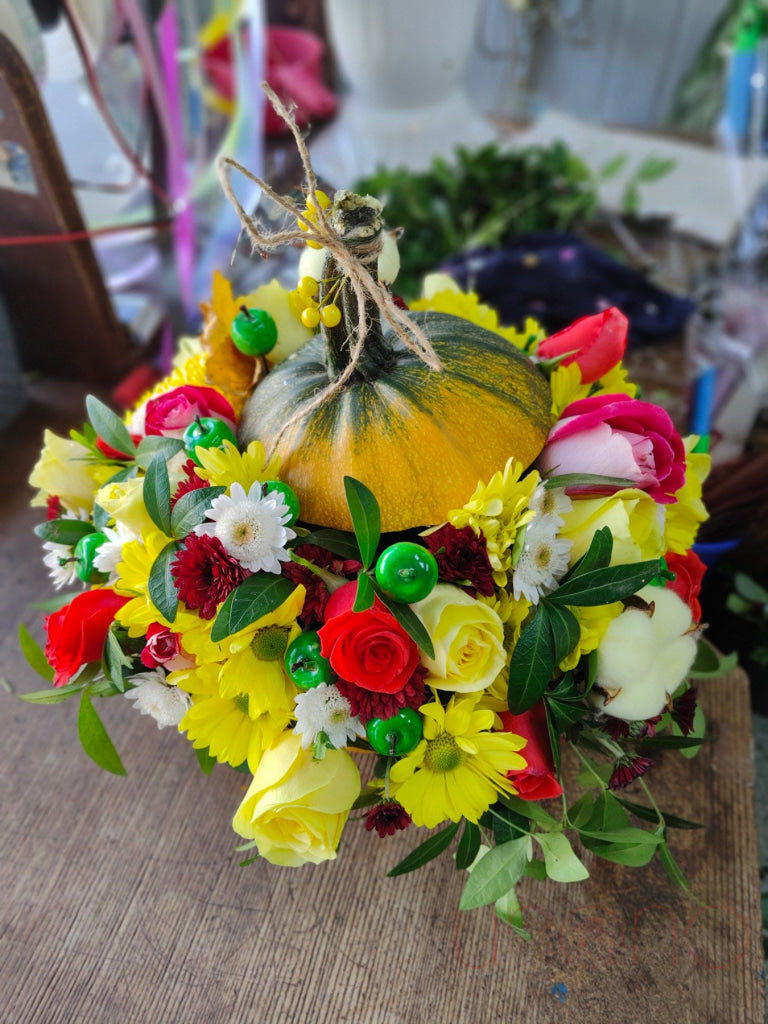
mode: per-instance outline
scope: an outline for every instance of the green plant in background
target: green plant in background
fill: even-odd
[[[502,150],[497,142],[474,150],[458,147],[453,162],[437,156],[425,172],[410,172],[403,168],[383,168],[355,183],[353,191],[374,195],[386,204],[389,223],[405,229],[409,245],[402,250],[398,288],[407,299],[419,294],[422,276],[438,267],[450,255],[481,246],[498,247],[516,235],[543,230],[575,230],[593,220],[598,212],[600,186],[626,169],[627,156],[619,153],[595,172],[560,140],[547,146],[537,145]],[[623,191],[622,212],[633,216],[639,213],[641,186],[669,173],[674,162],[650,154],[626,180]]]
[[[748,575],[737,571],[733,580],[733,590],[728,596],[726,602],[728,609],[756,626],[758,642],[748,653],[752,660],[762,665],[768,666],[768,591]]]

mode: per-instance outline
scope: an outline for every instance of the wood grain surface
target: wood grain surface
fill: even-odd
[[[111,777],[92,764],[76,742],[76,706],[30,707],[4,692],[0,697],[3,781],[0,841],[0,1020],[5,1024],[100,1024],[265,1022],[269,1024],[472,1022],[599,1024],[760,1024],[763,1020],[762,965],[749,703],[747,680],[739,671],[700,686],[714,741],[690,763],[673,751],[660,756],[650,782],[663,809],[706,823],[706,829],[674,833],[673,850],[702,904],[673,889],[659,864],[632,870],[584,855],[592,877],[576,885],[527,883],[523,895],[533,939],[527,944],[495,920],[490,909],[458,914],[463,877],[446,855],[415,874],[388,880],[384,873],[424,837],[411,829],[383,842],[351,821],[337,861],[319,866],[285,870],[260,861],[240,869],[230,822],[248,779],[220,766],[205,779],[184,736],[158,728],[119,697],[97,705],[128,769],[128,778]],[[78,394],[57,390],[0,435],[4,500],[0,503],[1,673],[19,691],[38,689],[39,682],[18,653],[16,635],[21,620],[40,638],[40,616],[28,603],[49,595],[26,484],[45,423],[60,431],[83,416]]]

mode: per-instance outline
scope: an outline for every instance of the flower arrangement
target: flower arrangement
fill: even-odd
[[[47,618],[44,650],[23,630],[27,658],[53,685],[23,699],[45,703],[80,697],[79,734],[87,753],[108,771],[125,771],[94,707],[94,698],[124,696],[143,714],[186,735],[204,773],[221,763],[253,777],[232,822],[245,850],[279,865],[296,866],[335,858],[346,828],[363,827],[383,838],[406,827],[438,828],[389,873],[409,872],[456,844],[455,865],[469,872],[461,907],[489,904],[522,932],[514,885],[524,874],[568,882],[588,875],[570,839],[602,858],[640,866],[658,854],[673,879],[681,878],[667,844],[668,829],[694,825],[661,812],[645,784],[656,748],[676,747],[690,757],[705,739],[693,677],[718,672],[718,659],[702,639],[698,595],[703,566],[691,548],[706,513],[700,495],[710,460],[693,438],[681,439],[665,411],[638,398],[621,365],[628,323],[616,308],[585,318],[549,338],[532,322],[521,331],[500,326],[493,311],[439,275],[427,280],[413,323],[468,333],[518,362],[545,396],[543,437],[528,465],[512,454],[429,521],[392,528],[391,510],[376,489],[386,467],[373,459],[366,483],[331,459],[317,467],[328,491],[340,488],[344,508],[317,522],[303,513],[313,496],[281,443],[292,427],[250,440],[248,420],[270,381],[294,373],[308,347],[356,315],[355,266],[342,250],[332,272],[317,278],[303,264],[298,288],[290,293],[274,281],[238,299],[217,275],[201,336],[183,344],[172,372],[122,418],[91,396],[85,425],[64,439],[49,432],[30,480],[48,517],[37,529],[56,588],[71,588]],[[330,201],[310,183],[310,196],[296,217],[313,253],[325,254],[336,208],[350,209],[348,193]],[[580,773],[568,781],[560,759],[566,747],[578,758]],[[469,447],[484,447],[486,423],[478,421]],[[634,780],[647,799],[630,801],[622,791]],[[422,479],[400,483],[420,496]]]

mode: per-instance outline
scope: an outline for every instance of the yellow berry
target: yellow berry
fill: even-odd
[[[341,319],[341,312],[338,306],[334,304],[328,304],[320,309],[319,313],[320,319],[324,326],[332,328],[338,325]]]
[[[316,306],[309,306],[302,311],[301,318],[302,323],[307,327],[311,329],[317,327],[320,321],[320,314]]]
[[[306,298],[312,299],[317,294],[319,286],[317,280],[310,276],[305,276],[301,278],[298,287],[299,293]]]

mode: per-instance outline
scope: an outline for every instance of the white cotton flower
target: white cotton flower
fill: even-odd
[[[297,695],[295,701],[296,724],[293,731],[301,737],[301,746],[305,749],[311,747],[318,735],[323,731],[335,748],[342,749],[352,738],[365,736],[365,729],[359,719],[352,716],[349,701],[343,696],[335,685],[322,683],[317,686]]]
[[[74,550],[71,546],[50,542],[44,542],[43,547],[46,552],[43,559],[56,589],[76,583],[79,579],[76,572],[74,558]]]
[[[191,698],[176,686],[167,684],[164,673],[157,671],[147,671],[130,676],[127,681],[135,687],[125,691],[124,696],[132,701],[141,714],[149,715],[157,722],[158,728],[177,727],[191,704]]]
[[[124,544],[137,539],[137,534],[121,522],[117,521],[114,528],[104,527],[101,531],[107,539],[100,546],[93,560],[94,567],[99,571],[108,574],[110,583],[117,579],[117,566],[122,559],[122,552]]]
[[[529,503],[529,508],[534,511],[540,516],[550,518],[556,521],[558,528],[565,524],[563,516],[572,510],[572,502],[564,488],[547,488],[541,483],[535,490]]]
[[[228,554],[237,559],[244,568],[254,572],[263,571],[280,574],[281,568],[280,563],[290,559],[284,545],[297,534],[285,525],[292,515],[281,493],[274,491],[264,497],[260,482],[255,482],[247,494],[241,484],[235,483],[230,487],[230,494],[215,498],[207,512],[207,518],[213,522],[205,522],[195,528],[195,533],[213,535],[220,540]]]
[[[538,515],[527,525],[522,553],[513,571],[512,581],[514,598],[518,600],[521,595],[533,604],[537,604],[540,597],[554,590],[558,581],[568,569],[572,541],[559,537],[557,521],[553,516]]]

